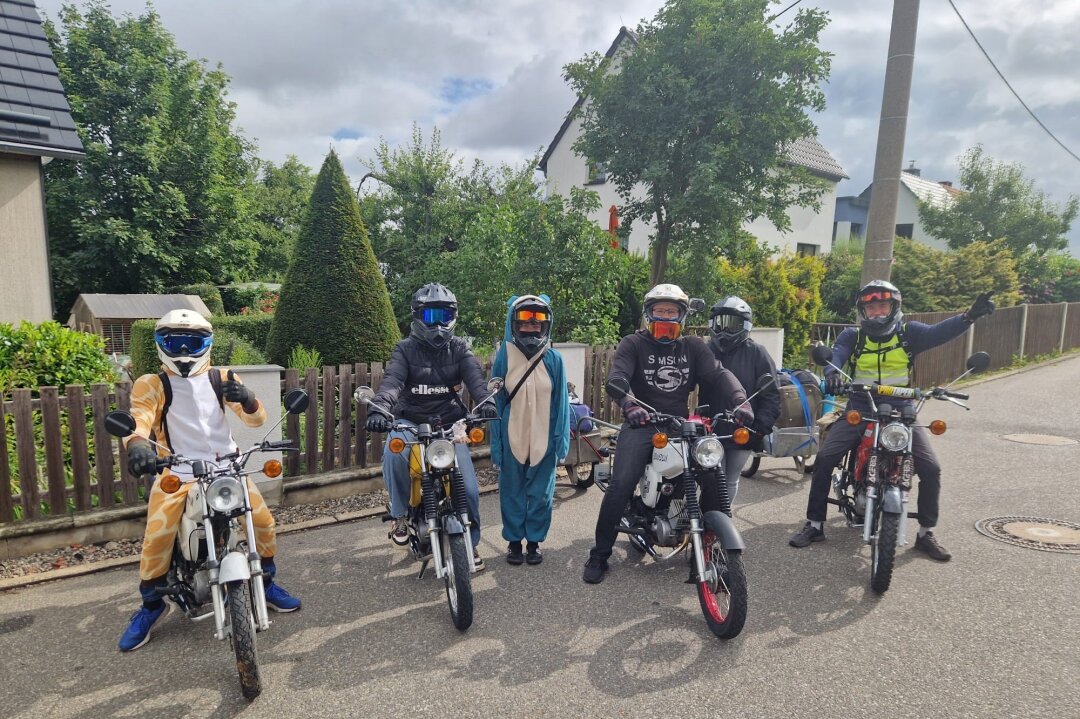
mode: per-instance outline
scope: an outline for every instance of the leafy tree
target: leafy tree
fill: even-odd
[[[315,180],[314,172],[291,154],[281,166],[267,161],[259,162],[258,178],[252,189],[252,203],[255,237],[259,249],[254,274],[258,279],[277,282],[284,278],[302,221],[303,212],[307,207]]]
[[[991,291],[999,308],[1017,304],[1022,298],[1019,292],[1019,280],[1013,255],[1003,243],[976,242],[959,249],[947,252],[938,250],[906,238],[897,238],[893,281],[903,293],[905,310],[913,312],[965,310],[979,293]]]
[[[849,323],[853,319],[855,296],[860,286],[861,272],[863,257],[863,244],[859,241],[853,240],[846,242],[834,244],[830,253],[824,257],[825,269],[825,276],[822,282],[821,293],[823,306],[820,320],[824,322]]]
[[[356,201],[337,155],[331,151],[324,162],[317,178],[282,289],[268,340],[268,352],[275,363],[287,364],[293,348],[300,346],[317,351],[328,365],[387,360],[399,337],[388,294],[359,213]]]
[[[795,140],[817,134],[807,110],[824,110],[824,95],[819,85],[829,75],[829,54],[818,47],[818,37],[827,20],[824,11],[802,8],[780,32],[768,23],[769,0],[669,0],[652,20],[638,25],[634,46],[616,57],[617,67],[595,52],[565,67],[565,77],[580,96],[589,98],[580,109],[582,132],[573,149],[584,157],[605,162],[608,176],[627,204],[619,210],[626,223],[640,220],[653,222],[651,283],[666,277],[669,249],[680,245],[713,247],[748,220],[766,216],[781,230],[790,226],[787,210],[792,204],[817,207],[823,184],[806,169],[786,161],[785,151]],[[644,190],[636,200],[631,193],[640,185]]]
[[[1080,302],[1080,259],[1074,258],[1066,252],[1051,252],[1040,254],[1030,251],[1023,254],[1017,262],[1017,271],[1020,276],[1021,292],[1028,303]]]
[[[981,146],[977,145],[960,158],[960,183],[966,193],[958,195],[950,205],[941,207],[920,203],[919,212],[923,225],[930,234],[947,242],[951,248],[959,248],[976,241],[990,242],[1001,239],[1017,258],[1029,251],[1040,253],[1066,249],[1068,242],[1066,236],[1080,209],[1080,199],[1072,195],[1061,208],[1035,188],[1033,181],[1025,178],[1022,165],[998,162],[986,155]]]
[[[252,178],[252,146],[233,129],[234,107],[226,98],[229,79],[220,69],[208,70],[181,51],[152,8],[137,17],[114,18],[104,2],[93,0],[81,11],[70,5],[61,9],[59,26],[47,21],[45,28],[87,157],[77,163],[51,163],[45,167],[52,275],[58,315],[65,316],[78,292],[157,292],[170,285],[207,281],[219,282],[252,268],[257,250],[247,218],[248,187]]]

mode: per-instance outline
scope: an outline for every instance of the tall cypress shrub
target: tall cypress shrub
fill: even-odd
[[[298,346],[317,350],[327,365],[360,362],[386,361],[400,337],[385,284],[359,213],[359,208],[338,157],[331,150],[319,172],[281,291],[268,342],[268,350],[273,362],[285,365],[292,349]]]

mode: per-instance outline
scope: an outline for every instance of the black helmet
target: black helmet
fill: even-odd
[[[901,310],[902,296],[898,288],[889,282],[881,280],[875,280],[868,283],[859,290],[856,301],[857,315],[862,329],[871,339],[884,338],[894,334],[902,321],[903,316]],[[865,304],[878,301],[890,301],[891,311],[886,315],[870,319],[865,314]]]
[[[742,343],[747,339],[752,328],[752,309],[744,300],[736,296],[729,296],[720,300],[711,308],[709,324],[710,332],[714,341],[723,352],[728,352]]]
[[[552,315],[550,305],[544,297],[533,295],[525,295],[515,299],[510,306],[510,323],[513,342],[526,356],[531,358],[549,341],[552,321]],[[539,332],[521,332],[521,325],[527,322],[537,322],[541,325]]]
[[[413,296],[411,304],[412,315],[411,334],[435,349],[440,349],[446,346],[453,336],[457,318],[457,301],[455,295],[442,284],[430,283],[420,288]]]

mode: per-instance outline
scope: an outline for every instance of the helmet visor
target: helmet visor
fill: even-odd
[[[212,335],[190,332],[169,332],[157,335],[156,342],[166,353],[172,356],[199,356],[212,345]]]
[[[721,314],[713,317],[711,321],[711,326],[714,332],[736,332],[741,331],[744,327],[744,318],[734,315]]]
[[[549,313],[543,310],[523,309],[519,309],[514,314],[513,320],[520,322],[531,322],[529,321],[541,322],[550,321]]]
[[[442,325],[448,325],[454,322],[456,318],[456,309],[449,307],[422,307],[419,312],[419,318],[424,324],[429,326]]]
[[[861,304],[878,301],[887,301],[898,300],[899,298],[894,292],[884,289],[873,289],[859,295],[858,302]]]
[[[674,321],[656,320],[652,322],[651,330],[653,337],[658,340],[664,340],[673,341],[679,338],[681,331],[681,323]]]

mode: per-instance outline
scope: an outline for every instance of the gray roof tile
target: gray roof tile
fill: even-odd
[[[76,157],[83,155],[83,146],[77,135],[66,97],[33,0],[0,0],[0,109],[49,119],[49,125],[37,125],[22,121],[17,117],[0,115],[0,151],[49,156]]]

